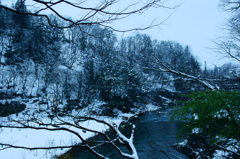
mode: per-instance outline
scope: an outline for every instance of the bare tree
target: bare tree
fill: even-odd
[[[94,24],[109,28],[115,31],[122,32],[132,31],[137,30],[143,30],[151,28],[159,25],[163,22],[157,22],[157,19],[153,19],[149,24],[145,25],[145,21],[141,27],[132,28],[124,30],[120,30],[116,28],[111,25],[113,22],[138,15],[140,15],[153,8],[159,8],[169,10],[175,10],[179,5],[179,4],[172,7],[169,7],[164,4],[168,1],[158,0],[136,0],[132,1],[114,0],[95,0],[91,1],[87,0],[55,0],[51,1],[47,0],[32,0],[27,2],[26,0],[17,0],[19,8],[15,8],[8,6],[6,6],[0,3],[0,8],[8,10],[15,13],[35,16],[42,17],[46,18],[50,26],[60,28],[69,28],[73,26],[79,26],[90,25]],[[69,8],[70,11],[77,11],[74,14],[82,15],[77,18],[73,19],[65,15],[60,11],[59,7]],[[66,22],[65,24],[55,24],[49,16],[51,13],[60,19]],[[25,5],[27,6],[27,11],[22,11],[20,8]]]
[[[240,62],[240,28],[239,26],[240,22],[239,18],[235,17],[229,20],[227,25],[224,29],[229,33],[227,36],[221,37],[214,41],[215,45],[216,43],[216,48],[214,48],[215,52],[216,52],[224,57],[230,58],[237,62]],[[238,17],[240,15],[239,13]]]
[[[97,156],[101,158],[106,159],[107,157],[98,152],[96,149],[97,148],[104,145],[109,145],[113,147],[122,157],[132,159],[138,159],[137,152],[133,143],[134,131],[135,127],[136,126],[132,125],[132,130],[131,134],[129,138],[122,134],[119,129],[120,125],[118,125],[112,122],[111,123],[104,120],[99,119],[91,117],[81,116],[77,113],[74,115],[65,114],[64,117],[60,117],[60,115],[54,115],[48,111],[44,112],[45,117],[43,117],[41,113],[41,118],[36,114],[25,114],[25,117],[21,119],[12,119],[8,118],[8,120],[1,122],[0,127],[2,128],[27,129],[39,130],[56,131],[62,131],[74,135],[79,139],[79,143],[72,143],[64,145],[50,146],[46,146],[30,147],[22,145],[18,145],[15,143],[3,143],[5,142],[0,143],[1,147],[0,150],[11,148],[25,149],[30,150],[44,150],[48,151],[54,149],[67,149],[77,147],[82,147],[87,148],[91,152]],[[110,137],[107,133],[95,129],[91,129],[81,124],[86,121],[94,121],[102,124],[107,127],[109,131],[113,131],[115,135],[114,137]],[[88,132],[94,133],[103,136],[103,141],[95,141],[89,142],[83,138],[79,131]],[[119,144],[124,146],[131,151],[129,154],[124,152],[120,149]]]
[[[231,59],[239,64],[240,60],[240,1],[238,0],[222,0],[222,2],[220,6],[226,11],[228,11],[231,13],[231,17],[230,18],[226,23],[223,28],[226,32],[226,34],[221,37],[218,37],[214,42],[216,46],[214,49],[214,51],[223,56]],[[235,72],[234,75],[235,76],[239,79],[240,79],[240,74],[239,72]]]

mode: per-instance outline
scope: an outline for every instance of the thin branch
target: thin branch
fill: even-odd
[[[208,89],[212,90],[216,90],[219,88],[217,88],[209,83],[209,82],[206,81],[201,79],[198,77],[191,75],[175,70],[172,69],[165,65],[160,59],[155,56],[154,56],[156,60],[159,65],[159,68],[155,69],[156,68],[142,68],[145,69],[157,71],[164,72],[174,73],[173,74],[187,78],[198,82],[202,84],[208,88]]]
[[[30,116],[26,116],[30,119],[20,120],[13,120],[2,122],[5,124],[1,124],[0,127],[6,128],[29,129],[39,130],[58,131],[65,131],[75,135],[79,138],[81,142],[80,143],[82,144],[74,145],[61,146],[39,147],[32,147],[20,146],[7,143],[0,143],[0,145],[5,146],[3,149],[12,148],[19,148],[33,150],[44,149],[44,150],[60,148],[86,147],[87,148],[94,154],[101,158],[107,158],[94,150],[97,147],[101,146],[105,144],[109,144],[113,146],[118,152],[120,155],[126,158],[136,158],[137,154],[137,152],[132,142],[133,141],[134,129],[130,138],[131,139],[128,139],[119,131],[117,126],[114,123],[113,125],[105,121],[90,117],[88,118],[84,117],[80,117],[69,115],[65,116],[65,118],[64,119],[59,117],[60,116],[55,116],[51,121],[50,123],[45,123],[41,120],[40,120],[36,117],[32,116],[28,115]],[[105,133],[100,131],[94,130],[82,126],[79,124],[85,121],[90,121],[88,120],[93,120],[99,123],[106,125],[116,133],[117,137],[117,138],[112,139]],[[101,141],[101,143],[93,146],[90,146],[81,135],[77,132],[69,128],[75,128],[79,130],[82,130],[91,132],[103,135],[105,137],[106,141]],[[121,151],[121,149],[114,142],[118,140],[120,140],[124,142],[122,144],[126,146],[132,153],[130,155]],[[66,117],[70,117],[74,123],[71,123],[64,120],[68,119]],[[46,114],[50,115],[47,111]]]
[[[224,147],[220,145],[216,144],[214,145],[221,149],[227,152],[229,152],[238,156],[240,156],[240,153],[236,152],[235,152]]]
[[[10,148],[24,149],[29,150],[44,150],[59,149],[64,149],[68,148],[69,150],[69,148],[80,147],[86,147],[85,145],[81,145],[81,144],[76,145],[72,146],[74,145],[64,146],[52,146],[46,147],[48,146],[40,147],[33,147],[19,146],[11,144],[4,143],[0,143],[1,147],[2,146],[4,147],[0,149],[1,150],[7,149]]]
[[[46,18],[48,23],[50,26],[63,29],[64,28],[69,28],[75,26],[91,25],[95,24],[103,26],[111,29],[118,32],[126,32],[138,30],[145,30],[154,27],[158,26],[163,23],[156,24],[154,19],[148,26],[129,29],[125,30],[121,30],[114,28],[106,24],[123,19],[135,14],[141,14],[151,8],[159,8],[175,10],[179,5],[173,6],[175,7],[170,7],[164,6],[162,0],[151,0],[144,3],[144,1],[140,0],[136,2],[133,2],[124,8],[118,10],[110,11],[109,9],[112,5],[116,6],[121,2],[118,0],[113,0],[100,2],[100,4],[95,7],[85,7],[85,1],[79,3],[75,3],[67,1],[59,0],[54,2],[50,1],[32,0],[38,4],[44,5],[40,8],[36,10],[38,11],[33,12],[27,11],[29,12],[21,12],[16,9],[2,5],[0,3],[0,8],[2,8],[18,14],[24,14],[34,16],[42,17]],[[82,18],[75,21],[70,18],[67,18],[59,13],[58,11],[53,8],[55,6],[59,4],[65,4],[74,8],[78,9],[79,11],[83,11],[87,12],[82,17]],[[49,15],[42,13],[48,10],[53,13],[60,19],[68,23],[69,24],[60,25],[52,23],[51,19],[50,19]],[[23,1],[21,5],[24,5],[25,1]]]

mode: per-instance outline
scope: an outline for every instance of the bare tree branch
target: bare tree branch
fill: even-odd
[[[56,146],[45,146],[31,147],[18,145],[9,143],[5,143],[1,142],[0,145],[4,146],[0,150],[11,148],[15,148],[31,150],[41,150],[62,149],[78,147],[84,147],[97,156],[101,158],[107,158],[94,149],[98,147],[106,144],[110,144],[114,149],[116,149],[119,154],[125,158],[136,159],[138,158],[137,152],[134,146],[133,142],[134,130],[135,126],[133,125],[132,133],[130,138],[125,137],[120,131],[118,126],[112,122],[112,124],[107,122],[106,121],[91,117],[80,117],[76,115],[75,116],[71,115],[67,115],[63,118],[57,115],[52,117],[48,122],[42,120],[36,116],[32,116],[31,114],[27,114],[25,119],[12,120],[4,121],[0,125],[0,127],[4,128],[25,129],[39,130],[56,131],[60,131],[67,132],[76,136],[80,139],[78,144],[73,144],[61,146],[62,145]],[[88,127],[81,126],[81,122],[82,123],[86,121],[91,121],[91,120],[95,121],[104,125],[116,133],[116,137],[112,139],[104,132],[87,128]],[[102,135],[106,139],[101,141],[96,141],[95,145],[88,144],[87,140],[82,137],[76,130],[80,130],[93,133]],[[128,154],[122,151],[116,143],[114,143],[118,141],[125,146],[130,150],[131,154]],[[47,112],[44,112],[48,115],[52,115]]]
[[[226,32],[226,34],[222,36],[215,38],[217,39],[212,42],[214,43],[216,47],[212,49],[215,51],[215,52],[228,58],[235,60],[236,62],[240,62],[240,18],[239,20],[240,14],[240,9],[239,11],[240,5],[240,1],[238,0],[222,0],[222,4],[221,5],[228,10],[230,10],[232,11],[232,15],[231,17],[221,29]]]
[[[221,7],[227,11],[229,11],[234,12],[240,8],[240,1],[238,0],[221,0],[221,2],[220,7]]]
[[[25,2],[25,0],[22,0],[20,5],[18,8],[14,8],[7,6],[5,6],[0,3],[0,8],[8,10],[15,13],[28,15],[42,17],[46,18],[50,26],[60,28],[69,28],[73,26],[77,26],[92,25],[96,24],[105,27],[109,28],[115,31],[122,32],[137,30],[143,30],[158,26],[163,23],[156,23],[154,18],[151,23],[146,26],[122,30],[117,29],[109,25],[114,22],[119,20],[124,19],[130,16],[143,14],[148,10],[152,8],[160,8],[170,10],[175,10],[179,5],[179,4],[175,6],[171,7],[165,6],[164,0],[141,0],[130,2],[127,6],[121,5],[123,2],[119,0],[108,0],[100,1],[96,0],[95,5],[90,5],[90,2],[86,0],[78,3],[72,1],[62,0],[48,1],[36,0],[32,0],[32,5],[27,5],[28,12],[23,12],[19,9]],[[67,17],[61,13],[55,8],[61,4],[73,9],[77,9],[81,15],[78,19],[74,20],[71,18]],[[51,20],[48,13],[52,13],[61,20],[65,22],[65,24],[54,24]]]
[[[172,69],[165,64],[158,58],[155,55],[154,57],[156,60],[159,66],[159,68],[141,68],[144,69],[157,71],[164,72],[168,72],[176,75],[181,76],[185,78],[190,79],[194,81],[196,81],[207,87],[210,90],[217,90],[218,88],[214,86],[205,80],[203,79],[198,78],[200,77],[193,76],[179,71]]]

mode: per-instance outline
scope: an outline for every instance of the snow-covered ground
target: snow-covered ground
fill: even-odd
[[[80,139],[75,135],[71,133],[64,131],[58,131],[36,130],[28,129],[4,128],[0,128],[0,142],[3,143],[11,144],[19,146],[37,147],[62,146],[71,145],[75,144],[80,143]],[[43,150],[28,150],[12,148],[4,149],[3,150],[3,146],[0,151],[0,157],[5,159],[9,158],[14,159],[49,159],[54,158],[54,156],[62,154],[69,149],[61,149],[47,150],[49,151]],[[120,124],[123,119],[129,118],[136,114],[124,114],[116,110],[116,113],[120,116],[113,118],[106,117],[102,116],[94,116],[94,117],[105,121],[111,123]],[[109,127],[105,125],[92,120],[81,122],[81,126],[94,130],[101,131],[106,131]],[[89,113],[88,111],[95,109],[95,111],[100,111],[101,105],[105,103],[101,101],[95,101],[90,105],[86,108],[85,108],[80,112],[72,112],[73,114],[77,114],[82,116],[85,115],[87,116]],[[68,128],[77,132],[85,139],[95,135],[94,133],[83,131],[80,129],[69,127]],[[37,103],[33,103],[30,101],[28,101],[26,110],[32,114],[36,109],[40,109],[39,105]],[[20,113],[17,115],[14,114],[7,117],[1,117],[0,119],[2,123],[10,119],[19,119],[24,118],[24,113]],[[149,103],[146,107],[145,111],[150,111],[159,108]],[[46,120],[40,115],[42,114],[38,114],[39,118],[44,121]],[[41,106],[41,110],[42,109],[46,109],[46,107]]]
[[[1,137],[1,142],[12,144],[20,146],[38,147],[42,147],[47,146],[45,147],[54,146],[60,146],[73,145],[79,143],[80,141],[77,136],[74,135],[68,132],[60,131],[53,131],[55,132],[45,130],[41,130],[23,129],[24,130],[16,129],[3,129],[2,127],[0,135]],[[0,153],[1,158],[5,158],[5,159],[9,158],[14,159],[41,159],[46,158],[48,159],[56,155],[59,155],[67,151],[69,149],[56,149],[48,151],[44,150],[34,150],[30,151],[30,150],[17,149],[9,148],[10,149],[1,150]],[[100,130],[105,131],[107,127],[102,124],[92,121],[88,121],[90,122],[85,122],[81,125],[88,127],[87,128],[100,131]],[[94,135],[93,133],[88,132],[84,133],[82,130],[78,130],[74,130],[79,133],[85,139]],[[116,120],[117,123],[120,120]]]
[[[0,142],[4,143],[13,144],[19,146],[38,147],[59,146],[63,146],[72,144],[76,144],[80,142],[79,138],[75,135],[71,133],[64,131],[54,131],[40,130],[8,128],[0,128]],[[67,151],[67,149],[57,149],[49,151],[43,150],[35,150],[29,151],[31,150],[16,149],[11,148],[5,149],[0,151],[1,158],[22,159],[35,159],[50,158],[54,156],[54,155],[58,155],[63,153]],[[106,131],[107,126],[101,123],[95,121],[92,120],[81,123],[81,126],[94,130],[102,131]],[[72,128],[70,129],[77,132],[85,139],[90,137],[94,135],[93,133],[89,132],[85,132]],[[17,117],[15,114],[7,117],[1,118],[1,122],[5,122],[9,119],[13,119],[17,118],[19,119],[24,118],[23,113],[19,113]],[[117,124],[122,121],[117,118],[113,118],[101,117],[102,120],[109,121],[113,122]],[[35,104],[31,104],[27,103],[27,110],[34,112],[38,106]],[[80,115],[87,114],[86,110],[83,110]],[[95,104],[96,108],[101,104],[100,102]],[[41,117],[40,113],[38,116]],[[44,118],[40,120],[45,120]]]

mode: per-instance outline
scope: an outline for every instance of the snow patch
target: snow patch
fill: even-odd
[[[188,140],[186,138],[185,140],[179,143],[177,143],[178,146],[185,147],[188,142]]]
[[[199,128],[194,128],[193,130],[192,128],[192,133],[195,134],[199,134],[201,131],[201,129]]]
[[[151,104],[147,104],[144,110],[147,111],[154,111],[159,109],[161,107],[157,106],[156,106],[150,103]]]

